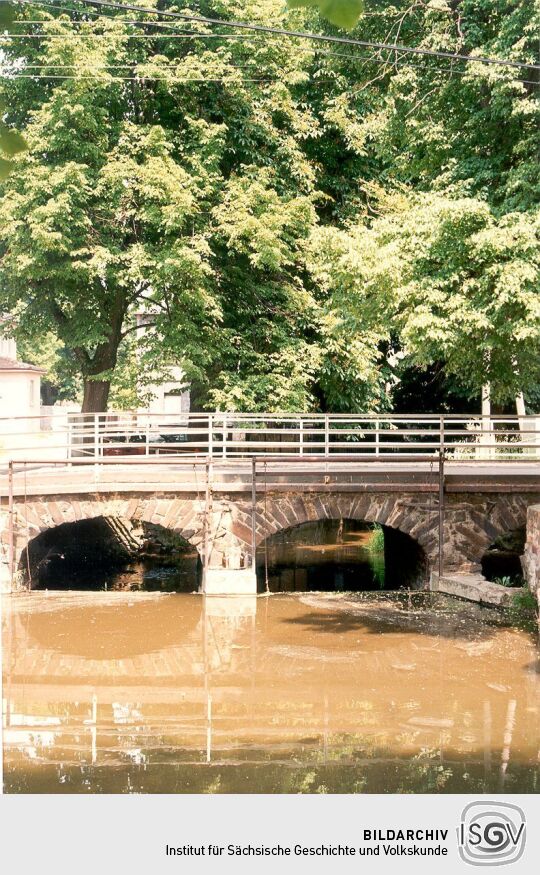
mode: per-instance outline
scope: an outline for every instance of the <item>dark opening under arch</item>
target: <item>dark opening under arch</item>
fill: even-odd
[[[20,557],[19,570],[24,584],[31,589],[68,590],[106,590],[192,592],[199,588],[202,570],[200,558],[196,548],[179,535],[159,525],[102,516],[52,527],[30,541]]]
[[[496,538],[483,555],[481,561],[482,573],[488,581],[501,581],[508,585],[517,586],[523,585],[523,572],[521,560],[525,548],[526,532],[525,525],[505,533]]]
[[[426,581],[427,563],[424,550],[414,539],[399,530],[373,523],[348,519],[335,519],[303,523],[275,533],[258,546],[256,559],[258,592],[264,592],[267,588],[272,592],[313,591],[362,591],[395,590],[401,588],[421,588]]]

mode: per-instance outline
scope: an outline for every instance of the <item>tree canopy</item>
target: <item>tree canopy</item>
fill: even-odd
[[[540,82],[537,70],[368,50],[192,23],[188,28],[141,13],[91,10],[65,0],[62,10],[41,5],[17,7],[16,21],[1,44],[3,125],[21,134],[28,148],[9,157],[14,169],[0,185],[0,308],[15,314],[27,349],[44,337],[52,338],[51,378],[83,385],[84,410],[104,410],[111,388],[124,400],[144,373],[165,374],[172,363],[182,365],[198,406],[234,410],[352,410],[389,408],[396,377],[407,367],[444,369],[455,391],[477,398],[487,378],[501,404],[523,391],[537,398],[540,360],[538,127]],[[529,0],[416,0],[406,3],[371,0],[351,34],[366,42],[407,45],[451,53],[537,63],[538,4]],[[203,1],[195,14],[322,33],[329,4],[292,1],[285,10],[280,0]],[[143,336],[137,330],[137,313],[149,324]]]

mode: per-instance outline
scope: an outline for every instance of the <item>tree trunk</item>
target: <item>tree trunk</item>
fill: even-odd
[[[83,413],[93,413],[106,411],[110,389],[110,380],[103,381],[84,378],[84,388],[83,401],[81,411]]]
[[[106,340],[99,344],[91,358],[85,350],[81,357],[84,363],[83,370],[83,378],[84,390],[81,413],[99,413],[107,411],[107,407],[110,389],[110,375],[116,366],[118,350],[122,339],[122,328],[127,306],[125,299],[119,297],[111,315],[110,332]]]

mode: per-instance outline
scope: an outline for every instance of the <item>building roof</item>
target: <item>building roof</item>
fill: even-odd
[[[32,364],[27,363],[5,357],[0,357],[0,371],[27,371],[41,374],[45,373],[44,369],[38,367]]]

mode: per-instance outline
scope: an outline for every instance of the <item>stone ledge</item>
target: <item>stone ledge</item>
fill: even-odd
[[[518,588],[512,589],[486,580],[481,574],[465,573],[444,574],[440,579],[438,573],[432,572],[430,580],[430,590],[440,592],[484,605],[510,607],[515,596],[522,590]]]

